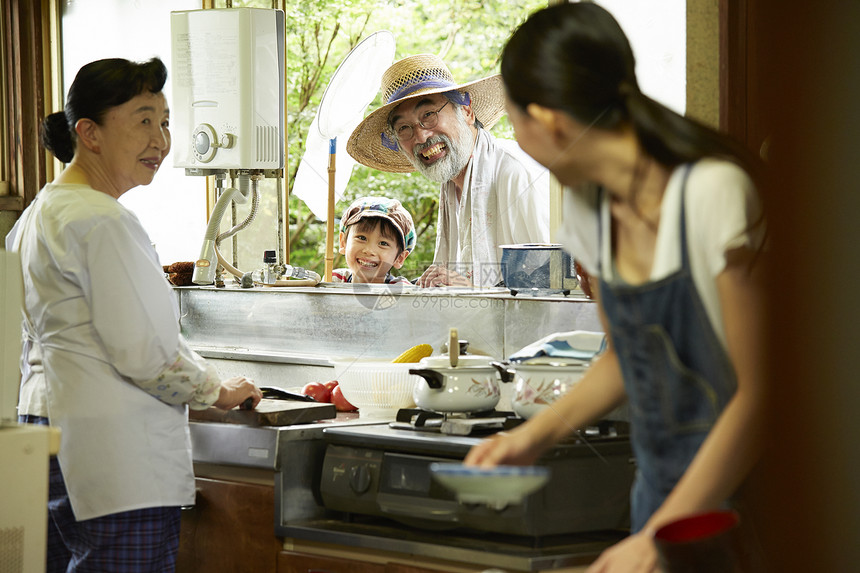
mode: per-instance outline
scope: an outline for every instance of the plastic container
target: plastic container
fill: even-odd
[[[415,367],[416,363],[396,363],[381,361],[344,360],[335,362],[335,376],[346,400],[359,409],[359,417],[394,420],[399,409],[414,407],[413,390],[416,382],[424,382],[420,377],[409,374],[409,369]]]

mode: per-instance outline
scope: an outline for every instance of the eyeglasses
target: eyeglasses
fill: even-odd
[[[404,143],[410,141],[414,136],[414,125],[418,125],[424,129],[433,129],[438,123],[438,114],[451,100],[447,100],[441,107],[434,111],[428,111],[423,113],[420,120],[414,124],[407,123],[403,123],[393,126],[394,134],[399,142]]]

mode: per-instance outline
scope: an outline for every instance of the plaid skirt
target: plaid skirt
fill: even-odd
[[[170,573],[174,571],[179,542],[180,524],[180,507],[158,507],[122,512],[82,521],[75,519],[60,467],[56,457],[50,457],[47,557],[46,573]],[[48,425],[47,418],[34,416],[19,416],[19,422]]]

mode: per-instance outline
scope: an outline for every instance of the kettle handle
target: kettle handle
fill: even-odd
[[[431,389],[441,389],[444,385],[445,375],[433,369],[409,369],[409,374],[419,376],[423,378]]]
[[[512,381],[514,379],[515,371],[514,369],[509,368],[507,364],[500,362],[494,361],[490,362],[490,366],[496,369],[499,373],[500,378],[503,383],[507,383]]]

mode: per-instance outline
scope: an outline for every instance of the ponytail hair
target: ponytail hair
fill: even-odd
[[[727,159],[739,164],[751,174],[758,171],[756,158],[741,145],[730,138],[694,120],[680,115],[641,92],[635,74],[635,59],[627,37],[613,16],[603,8],[593,3],[559,3],[535,13],[513,33],[502,53],[501,73],[510,101],[523,109],[531,103],[563,111],[580,123],[608,130],[615,130],[627,121],[631,125],[643,149],[659,163],[669,168],[711,156]]]
[[[146,62],[138,63],[119,58],[98,60],[85,65],[79,71],[70,87],[64,111],[53,113],[46,117],[40,127],[40,143],[62,162],[67,163],[73,159],[75,151],[75,126],[80,119],[92,119],[96,124],[101,124],[107,112],[112,108],[123,104],[144,92],[161,93],[167,77],[167,69],[161,60],[156,57]]]

